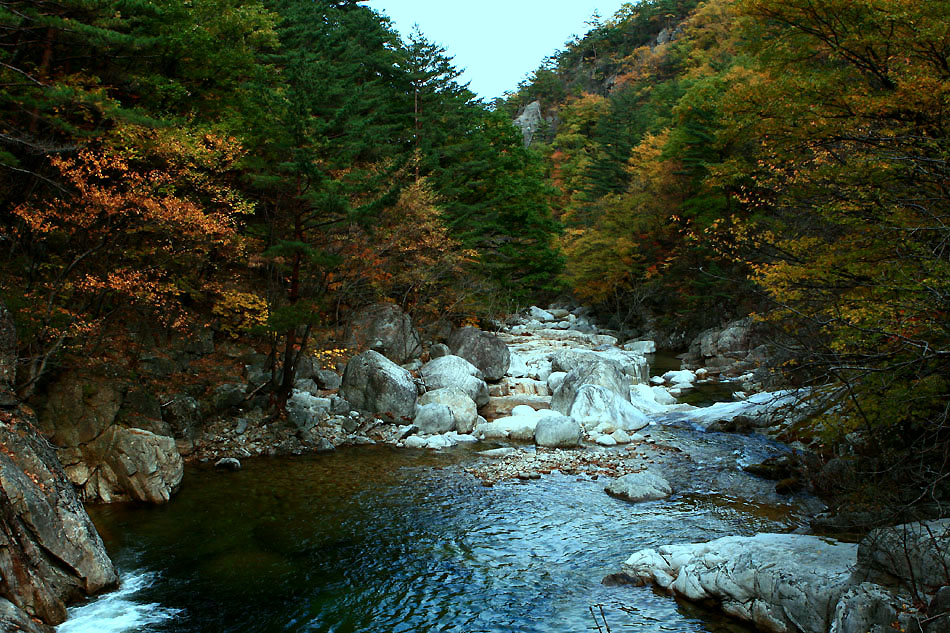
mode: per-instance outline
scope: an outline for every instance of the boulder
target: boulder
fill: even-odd
[[[593,429],[604,422],[612,425],[614,429],[621,429],[627,431],[636,431],[648,426],[650,422],[644,413],[612,391],[597,385],[583,384],[577,392],[568,414],[586,429]]]
[[[348,348],[360,351],[375,350],[399,365],[419,357],[423,350],[419,335],[413,326],[410,317],[397,305],[390,303],[378,303],[361,310],[349,321],[344,334],[344,345]]]
[[[641,354],[651,354],[655,353],[657,349],[656,344],[653,340],[641,340],[637,341],[630,341],[624,344],[622,347],[625,351],[629,351]]]
[[[839,600],[852,585],[851,572],[858,546],[818,536],[795,534],[759,534],[752,537],[731,536],[700,544],[670,545],[635,552],[623,565],[624,575],[637,581],[650,581],[692,601],[716,601],[727,614],[755,623],[758,628],[775,631],[799,631],[803,633],[827,633],[832,625]]]
[[[9,604],[0,604],[0,629],[17,631],[21,629],[4,627],[3,623],[29,620],[35,618],[50,625],[58,624],[66,619],[66,604],[117,585],[118,577],[101,540],[58,461],[54,450],[35,430],[32,419],[22,412],[0,412],[0,571],[0,594]],[[24,620],[19,613],[29,616]]]
[[[314,379],[319,388],[323,390],[335,390],[339,389],[342,383],[341,376],[335,372],[330,370],[321,369],[314,371]]]
[[[539,446],[554,448],[567,448],[579,446],[583,432],[581,428],[576,421],[569,417],[555,413],[548,413],[540,417],[537,422],[534,435],[535,443]]]
[[[241,470],[242,465],[238,459],[231,457],[224,457],[215,462],[214,467],[220,469],[235,472]]]
[[[499,418],[493,421],[477,425],[474,431],[474,435],[487,439],[503,439],[507,438],[516,440],[527,441],[534,440],[535,432],[539,419],[538,415],[519,415]]]
[[[329,398],[320,397],[308,392],[295,390],[287,402],[286,407],[289,421],[296,429],[302,430],[311,428],[331,415],[332,403]]]
[[[416,414],[413,423],[421,435],[431,435],[445,433],[456,429],[456,422],[452,411],[447,405],[439,403],[430,403],[417,407]]]
[[[199,402],[192,396],[182,393],[177,393],[166,399],[161,405],[162,418],[169,426],[172,436],[176,438],[193,438],[201,424],[202,418]]]
[[[480,407],[489,403],[489,392],[487,384],[481,378],[481,372],[472,364],[463,358],[453,355],[432,359],[419,370],[427,390],[433,390],[454,387],[463,391]]]
[[[567,372],[558,371],[556,372],[552,372],[547,376],[546,381],[548,388],[551,393],[555,392],[563,383],[564,378],[567,376]]]
[[[592,361],[594,362],[583,363],[571,370],[564,378],[561,384],[554,393],[551,402],[551,409],[569,416],[577,393],[583,385],[594,385],[601,386],[617,394],[625,400],[629,400],[629,383],[625,378],[619,365],[609,361]]]
[[[28,614],[6,599],[0,597],[0,631],[14,633],[54,633],[55,629],[51,627],[33,620]]]
[[[625,475],[611,482],[605,487],[605,491],[611,495],[629,501],[638,502],[664,499],[672,494],[672,489],[668,481],[662,477],[648,471],[642,471]]]
[[[531,306],[528,310],[528,317],[539,321],[543,323],[553,322],[557,319],[551,312],[544,310],[535,306]]]
[[[436,343],[430,347],[429,353],[430,359],[434,359],[439,358],[445,356],[451,355],[451,351],[448,346],[443,343]]]
[[[507,375],[513,378],[525,378],[530,376],[531,372],[524,358],[519,354],[511,352],[510,357],[510,362]]]
[[[393,420],[411,421],[415,414],[417,389],[410,373],[376,351],[370,350],[353,357],[347,365],[342,380],[340,395],[358,409],[381,415]]]
[[[435,403],[445,405],[451,410],[455,423],[455,430],[463,434],[471,433],[474,428],[478,414],[476,404],[470,396],[459,388],[449,387],[426,392],[418,399],[418,405],[422,406]]]
[[[941,519],[933,521],[916,522],[872,530],[859,544],[857,556],[858,573],[872,577],[883,572],[889,580],[894,578],[902,585],[917,592],[932,592],[943,586],[950,585],[950,519]]]
[[[469,361],[481,371],[485,380],[493,382],[500,380],[504,377],[510,366],[510,352],[506,344],[494,334],[471,327],[464,327],[455,330],[449,338],[448,345],[454,354]]]

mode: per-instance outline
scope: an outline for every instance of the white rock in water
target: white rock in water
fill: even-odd
[[[676,387],[683,388],[691,387],[695,382],[697,378],[695,372],[688,370],[667,371],[662,377],[664,381],[673,385]]]
[[[615,446],[619,443],[610,435],[600,435],[596,437],[595,442],[600,445],[606,447]]]
[[[584,384],[578,391],[570,410],[569,415],[577,421],[586,429],[592,429],[605,422],[628,431],[636,431],[648,425],[649,421],[645,414],[615,393],[603,387]]]
[[[427,447],[427,439],[416,435],[412,435],[405,439],[403,443],[406,448],[420,449]]]
[[[655,401],[662,405],[675,405],[677,402],[676,398],[671,395],[668,390],[660,386],[653,386],[652,389]]]
[[[672,494],[672,488],[666,479],[648,471],[644,471],[625,475],[611,482],[604,488],[608,494],[633,502],[638,502],[663,499]]]
[[[632,578],[653,582],[691,600],[716,600],[728,614],[752,621],[760,627],[780,631],[801,631],[805,633],[824,633],[830,630],[853,633],[851,629],[834,628],[836,607],[844,594],[856,584],[852,574],[858,545],[810,535],[790,534],[759,534],[752,537],[729,536],[705,543],[667,546],[635,552],[623,565],[623,573]]]
[[[631,341],[624,344],[622,349],[643,354],[651,354],[656,352],[656,345],[654,341],[650,340],[643,340],[639,341]]]

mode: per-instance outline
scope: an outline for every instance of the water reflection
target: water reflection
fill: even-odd
[[[186,475],[187,487],[165,508],[93,507],[92,514],[120,568],[160,572],[162,579],[139,591],[136,601],[181,611],[172,619],[127,630],[190,633],[307,631],[520,632],[567,632],[597,630],[589,607],[601,604],[611,631],[736,631],[709,613],[679,607],[671,598],[644,587],[605,587],[600,581],[634,550],[666,543],[705,540],[729,534],[750,534],[778,526],[770,513],[697,495],[635,505],[606,496],[602,482],[555,474],[528,483],[510,482],[486,489],[455,466],[474,457],[464,449],[444,454],[365,448],[306,458],[248,460],[241,472],[224,473],[193,466]]]

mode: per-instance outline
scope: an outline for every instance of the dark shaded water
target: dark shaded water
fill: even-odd
[[[636,549],[668,543],[706,540],[725,535],[787,529],[788,508],[760,507],[714,496],[680,496],[659,502],[630,504],[605,495],[602,481],[554,474],[537,481],[503,483],[487,489],[459,469],[457,464],[479,458],[467,449],[435,454],[370,446],[306,458],[248,460],[240,473],[224,473],[205,467],[189,467],[184,488],[167,506],[156,508],[105,506],[90,511],[126,581],[126,589],[72,612],[74,617],[60,631],[105,633],[126,631],[191,633],[350,632],[574,632],[597,630],[590,609],[603,610],[611,631],[674,632],[746,630],[644,587],[606,587],[600,582]]]

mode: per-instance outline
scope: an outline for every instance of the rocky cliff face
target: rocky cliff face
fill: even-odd
[[[67,603],[116,585],[117,575],[100,538],[74,491],[51,446],[38,434],[28,411],[0,411],[0,571],[0,594],[28,616],[49,624],[57,624],[65,620]]]

